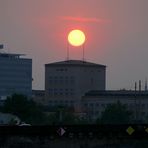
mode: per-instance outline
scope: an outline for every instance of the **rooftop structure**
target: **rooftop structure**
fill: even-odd
[[[19,54],[7,53],[0,53],[0,57],[3,58],[20,58],[20,56],[25,56],[25,54]]]
[[[45,64],[45,66],[81,66],[86,67],[84,66],[88,67],[86,66],[96,67],[100,67],[104,68],[107,66],[103,65],[94,63],[85,61],[77,60],[68,60],[64,61],[56,62],[53,63]]]

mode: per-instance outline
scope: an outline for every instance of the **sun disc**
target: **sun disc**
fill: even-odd
[[[85,36],[84,32],[83,32],[80,30],[74,30],[70,31],[70,33],[68,35],[68,42],[73,46],[80,46],[84,44],[85,40]]]

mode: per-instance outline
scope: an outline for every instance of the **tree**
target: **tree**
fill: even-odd
[[[132,117],[132,112],[131,112],[127,109],[125,105],[124,105],[119,102],[115,103],[117,104],[108,105],[104,112],[102,112],[102,114],[100,118],[101,119],[97,119],[97,123],[110,124],[122,124],[129,123],[130,121],[131,115]]]
[[[60,106],[55,106],[55,107],[51,109],[53,109],[51,114],[48,116],[48,120],[47,124],[53,124],[51,125],[58,124],[66,124],[70,125],[79,124],[84,124],[85,122],[85,121],[81,119],[77,116],[75,114],[73,109],[68,107]]]
[[[3,108],[3,112],[7,113],[11,113],[17,116],[23,121],[34,125],[35,124],[43,124],[44,122],[45,115],[44,114],[40,108],[33,100],[29,99],[25,96],[20,94],[13,94],[12,96],[7,98],[6,102],[4,104]]]

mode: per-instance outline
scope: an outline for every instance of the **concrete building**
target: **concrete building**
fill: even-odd
[[[131,91],[121,90],[119,91],[90,91],[83,96],[81,101],[82,105],[82,109],[87,115],[89,119],[93,121],[94,120],[101,116],[102,113],[108,105],[113,104],[119,102],[127,106],[127,109],[133,112],[134,118],[133,116],[133,120],[141,120],[145,119],[146,116],[148,116],[148,91]]]
[[[53,105],[57,105],[74,106],[79,108],[81,97],[87,92],[91,90],[105,90],[106,78],[106,66],[89,62],[77,60],[67,60],[69,61],[64,61],[47,64],[45,64],[45,92],[46,104]]]
[[[1,53],[0,54],[0,99],[13,94],[14,93],[18,93],[23,94],[29,96],[31,95],[32,91],[32,61],[31,59],[27,59],[20,57],[24,55],[19,54]]]

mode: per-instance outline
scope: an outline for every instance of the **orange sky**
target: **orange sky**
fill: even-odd
[[[66,54],[67,34],[72,29],[81,29],[86,33],[85,58],[89,61],[101,64],[107,65],[107,89],[115,89],[126,88],[130,89],[134,88],[134,82],[140,79],[144,81],[147,76],[148,79],[148,57],[147,59],[148,51],[148,20],[147,16],[148,12],[147,5],[148,7],[148,0],[41,0],[0,0],[0,43],[4,43],[7,50],[7,47],[10,52],[24,53],[33,59],[33,76],[34,80],[33,85],[33,89],[44,89],[44,64],[47,63],[66,59]],[[82,52],[81,48],[70,47],[70,59],[82,59]]]

